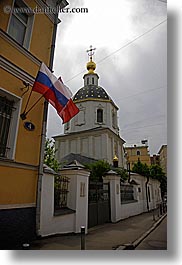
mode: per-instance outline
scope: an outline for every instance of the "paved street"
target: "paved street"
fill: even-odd
[[[167,217],[166,217],[155,230],[148,235],[138,246],[135,250],[167,250]]]
[[[86,250],[111,250],[118,249],[119,246],[123,246],[126,244],[130,244],[139,238],[154,225],[157,221],[153,221],[153,213],[151,212],[149,213],[145,213],[135,216],[129,218],[116,223],[108,223],[101,226],[96,227],[89,229],[89,232],[86,236]],[[37,240],[31,243],[30,250],[80,250],[80,235],[76,234],[77,235],[66,235],[54,236]]]

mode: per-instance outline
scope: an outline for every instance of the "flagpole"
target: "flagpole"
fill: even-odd
[[[44,102],[43,116],[43,120],[41,136],[41,142],[40,153],[39,162],[38,173],[37,192],[36,211],[36,232],[39,237],[40,235],[40,225],[41,205],[41,195],[42,181],[43,173],[44,157],[44,153],[46,137],[47,124],[48,108],[48,102],[46,99]],[[58,12],[56,12],[54,18],[54,23],[51,48],[50,54],[49,67],[49,68],[52,72],[53,66],[54,54],[55,48],[56,34],[57,30],[58,18]]]

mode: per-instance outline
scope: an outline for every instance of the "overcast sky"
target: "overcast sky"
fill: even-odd
[[[118,114],[119,118],[120,136],[126,141],[127,145],[140,144],[141,140],[147,139],[149,143],[149,150],[151,154],[157,153],[162,144],[167,144],[167,38],[167,15],[166,4],[158,0],[114,0],[110,1],[102,0],[80,0],[70,1],[69,7],[80,7],[88,8],[88,13],[70,14],[60,14],[61,22],[58,27],[55,55],[54,64],[54,73],[57,77],[61,76],[64,82],[71,90],[74,94],[77,90],[83,86],[83,75],[87,72],[86,65],[88,58],[86,51],[91,44],[97,48],[93,59],[97,65],[96,71],[100,78],[99,83],[107,92],[119,108]],[[62,121],[51,106],[49,109],[47,135],[49,137],[63,133],[63,128]]]

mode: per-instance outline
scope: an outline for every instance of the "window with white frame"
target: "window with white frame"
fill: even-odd
[[[32,13],[30,8],[26,10],[30,10],[30,12],[23,12],[22,8],[28,8],[22,0],[14,0],[14,3],[12,11],[10,18],[9,26],[8,30],[8,34],[19,43],[19,44],[28,49],[29,47],[32,29],[33,23],[33,11]]]
[[[16,96],[12,94],[11,94],[4,90],[0,88],[0,140],[0,158],[4,158],[13,159],[14,157],[16,141],[19,119],[20,109],[21,99]]]

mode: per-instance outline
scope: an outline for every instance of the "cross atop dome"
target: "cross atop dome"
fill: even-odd
[[[89,57],[90,57],[90,61],[92,61],[92,57],[94,54],[94,50],[95,52],[96,48],[92,48],[92,45],[90,45],[90,49],[85,52],[87,52]]]
[[[90,45],[90,49],[85,52],[87,52],[90,59],[90,60],[87,64],[87,69],[89,74],[94,74],[94,70],[96,69],[96,65],[95,62],[92,61],[92,57],[94,54],[94,50],[95,52],[96,48],[92,48],[92,45]]]

